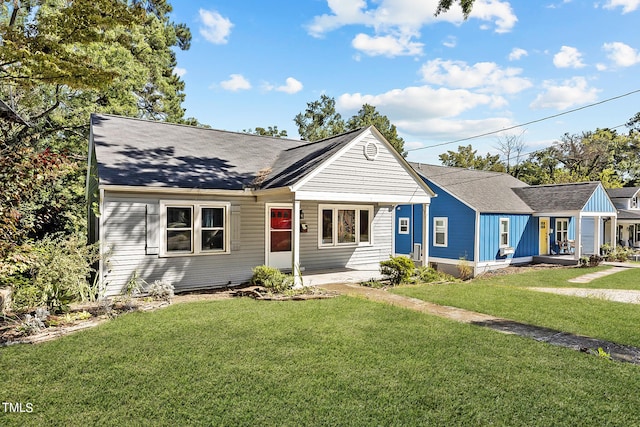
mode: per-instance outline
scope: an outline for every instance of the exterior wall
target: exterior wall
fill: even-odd
[[[374,216],[371,227],[373,245],[363,245],[356,247],[341,247],[319,248],[319,239],[318,202],[303,202],[300,207],[304,212],[304,221],[307,225],[308,232],[300,233],[300,263],[302,268],[307,271],[358,266],[359,265],[376,264],[383,260],[388,259],[393,252],[393,206],[374,206]]]
[[[252,268],[265,262],[264,202],[257,202],[252,197],[228,199],[198,197],[198,202],[231,202],[230,216],[231,252],[227,254],[169,257],[161,257],[156,254],[147,254],[147,235],[155,231],[147,216],[148,206],[158,205],[160,200],[187,200],[187,197],[163,196],[157,197],[109,194],[105,196],[102,218],[102,250],[109,253],[103,264],[101,280],[108,296],[121,293],[123,288],[134,273],[146,281],[163,280],[170,281],[178,292],[198,288],[220,287],[244,282],[250,278]],[[155,234],[156,240],[161,232],[157,228]],[[239,209],[240,215],[233,215],[233,212]]]
[[[373,135],[369,134],[360,141],[352,146],[349,150],[329,164],[316,175],[299,188],[300,191],[334,193],[352,193],[359,196],[364,195],[397,195],[409,197],[416,195],[425,195],[424,191],[402,165],[393,153]],[[376,143],[379,151],[375,160],[369,160],[363,155],[366,143]]]
[[[423,224],[423,205],[400,205],[396,207],[395,214],[395,242],[394,253],[398,255],[411,255],[413,251],[413,244],[418,243],[422,244]],[[409,230],[408,234],[399,234],[399,218],[409,218]]]
[[[479,262],[487,261],[506,260],[528,257],[531,257],[538,254],[539,249],[538,238],[538,219],[529,214],[480,214],[480,251]],[[500,256],[500,245],[499,241],[500,233],[499,227],[501,218],[509,218],[509,245],[515,249],[515,253],[504,256]]]
[[[475,220],[476,214],[474,210],[449,194],[433,183],[427,180],[428,185],[436,192],[437,197],[433,198],[429,207],[429,254],[430,258],[436,258],[451,259],[457,262],[461,258],[465,258],[469,261],[474,261],[476,257],[474,245],[475,237]],[[448,219],[448,238],[446,247],[434,246],[434,237],[433,218],[444,217]]]
[[[582,210],[582,212],[609,212],[614,213],[616,212],[616,208],[611,201],[608,196],[606,192],[600,184],[594,192]]]

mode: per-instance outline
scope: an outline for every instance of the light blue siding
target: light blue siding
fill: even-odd
[[[586,204],[582,211],[585,212],[616,212],[616,208],[610,200],[602,186],[598,186]]]
[[[480,261],[488,261],[512,258],[528,257],[537,255],[539,250],[538,241],[538,219],[526,214],[480,214]],[[509,219],[509,245],[515,249],[515,253],[504,256],[500,256],[500,218],[505,218]]]

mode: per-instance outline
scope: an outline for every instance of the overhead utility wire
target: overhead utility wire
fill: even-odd
[[[640,89],[638,89],[621,95],[610,98],[594,103],[570,110],[565,111],[557,114],[538,119],[506,128],[468,137],[463,138],[452,141],[406,150],[409,152],[415,151],[447,145],[465,141],[491,135],[536,123],[544,121],[564,115],[602,104],[608,102],[615,100],[640,92]]]

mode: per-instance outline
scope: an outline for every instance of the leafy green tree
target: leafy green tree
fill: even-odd
[[[346,124],[347,130],[353,130],[373,125],[378,129],[389,143],[404,157],[406,157],[407,153],[404,149],[404,140],[398,136],[396,126],[390,123],[390,121],[385,115],[381,115],[376,109],[375,107],[368,104],[364,104],[357,114],[351,117]]]
[[[254,129],[243,130],[243,132],[263,136],[268,136],[278,138],[286,138],[288,135],[286,130],[278,130],[278,126],[270,126],[267,128],[257,127]]]
[[[462,10],[466,20],[471,12],[473,4],[475,0],[439,0],[438,6],[435,14],[436,16],[449,10],[454,3],[458,3]]]
[[[444,166],[457,167],[476,170],[484,170],[491,171],[504,172],[507,170],[500,160],[500,155],[492,155],[488,153],[484,156],[478,155],[476,149],[475,151],[470,144],[466,146],[459,146],[457,151],[448,150],[447,152],[439,155],[439,159]]]
[[[298,132],[302,140],[307,141],[316,141],[344,133],[346,129],[346,125],[340,114],[335,110],[335,99],[323,94],[319,100],[309,102],[305,111],[300,113],[295,116],[294,121],[298,128]]]

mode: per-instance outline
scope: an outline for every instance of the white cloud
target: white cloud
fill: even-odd
[[[513,48],[508,57],[509,60],[512,61],[518,60],[522,58],[523,56],[527,56],[528,52],[525,50],[521,48]]]
[[[448,12],[435,17],[434,12],[437,8],[438,0],[415,1],[411,0],[381,0],[374,2],[368,2],[364,0],[326,0],[331,13],[316,16],[307,27],[308,33],[315,37],[321,37],[328,32],[347,25],[357,25],[371,28],[375,34],[366,36],[362,33],[351,43],[358,49],[362,49],[365,53],[391,56],[397,51],[404,55],[418,55],[422,53],[422,44],[415,41],[420,35],[420,28],[438,21],[446,21],[458,25],[464,22],[460,8],[455,6]],[[501,0],[476,0],[470,18],[493,23],[497,33],[509,32],[517,22],[517,18],[508,2]]]
[[[303,88],[303,84],[299,81],[292,77],[288,77],[286,80],[286,84],[278,87],[275,89],[278,91],[284,92],[290,94],[294,94],[302,90]]]
[[[346,93],[337,98],[336,105],[338,109],[357,111],[364,104],[369,104],[377,107],[395,121],[399,120],[422,120],[430,118],[447,117],[453,117],[478,106],[493,106],[501,104],[503,98],[482,94],[474,93],[470,91],[461,89],[434,88],[425,85],[409,87],[402,89],[394,89],[387,92],[375,95],[356,93],[351,94]]]
[[[494,62],[482,62],[470,65],[462,61],[443,60],[438,58],[427,62],[419,69],[423,80],[427,83],[466,89],[475,89],[482,93],[501,93],[512,94],[520,92],[532,86],[529,80],[519,76],[523,71],[519,68],[501,68]]]
[[[622,13],[625,14],[633,11],[637,9],[640,5],[640,0],[607,0],[603,6],[606,9],[613,9],[617,7],[623,7]]]
[[[249,81],[239,74],[231,74],[229,80],[223,81],[220,84],[221,87],[226,90],[231,91],[248,90],[252,87]]]
[[[558,85],[551,81],[544,81],[544,92],[538,95],[534,101],[530,105],[531,108],[551,108],[561,110],[596,101],[599,90],[589,86],[585,78],[581,77],[575,77]]]
[[[229,19],[222,16],[216,11],[211,11],[200,9],[199,14],[200,20],[203,25],[199,30],[200,34],[208,41],[215,44],[226,44],[233,25]]]
[[[456,47],[457,43],[457,41],[456,37],[452,36],[448,36],[445,41],[442,42],[443,46],[450,48],[452,48]]]
[[[390,57],[401,56],[414,56],[422,54],[424,44],[410,41],[410,37],[406,36],[396,37],[392,35],[380,36],[376,36],[372,37],[365,34],[360,33],[352,40],[352,46],[356,49],[370,56],[377,56],[382,55]]]
[[[582,61],[582,54],[576,48],[568,46],[562,46],[560,52],[554,55],[553,62],[556,67],[561,68],[580,68],[586,66]]]
[[[185,76],[183,75],[187,74],[187,70],[185,68],[179,67],[174,67],[174,74],[180,77]]]
[[[612,43],[605,43],[603,46],[603,50],[609,52],[607,56],[618,66],[623,67],[628,67],[640,63],[640,53],[635,49],[621,42],[614,42]]]

